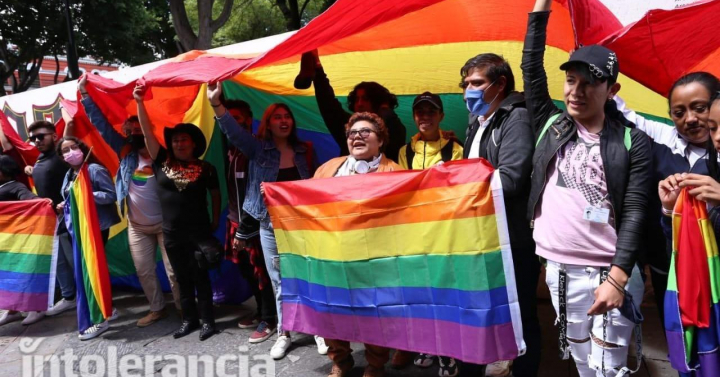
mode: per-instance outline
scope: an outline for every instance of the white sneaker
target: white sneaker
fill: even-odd
[[[291,344],[291,340],[289,336],[279,335],[275,343],[270,350],[270,354],[275,360],[282,359],[285,355]]]
[[[119,317],[119,313],[117,309],[113,307],[113,309],[111,315],[107,320],[107,321],[111,321],[115,320]]]
[[[83,341],[86,340],[92,339],[100,335],[109,329],[109,325],[107,321],[94,325],[85,330],[85,332],[79,334],[79,339]]]
[[[486,365],[486,377],[502,377],[509,376],[510,372],[510,367],[512,363],[511,359],[506,361],[499,361]]]
[[[59,314],[65,311],[76,308],[76,299],[71,300],[67,300],[64,298],[44,313],[48,316],[54,316]]]
[[[41,312],[33,311],[34,312],[29,312],[25,319],[22,321],[22,325],[30,325],[35,323],[39,321],[43,318],[45,317],[45,312]]]
[[[315,335],[317,336],[314,336],[318,349],[318,353],[322,355],[327,355],[327,353],[329,348],[322,337]]]
[[[22,320],[22,316],[20,312],[16,312],[11,314],[10,313],[9,311],[4,311],[0,316],[0,326],[17,321]]]

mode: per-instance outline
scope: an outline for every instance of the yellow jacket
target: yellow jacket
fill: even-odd
[[[412,167],[409,167],[406,151],[407,144],[400,149],[398,159],[399,165],[404,169],[422,170],[437,164],[442,160],[441,150],[448,143],[453,143],[452,160],[459,160],[463,158],[463,147],[458,143],[442,137],[437,141],[426,142],[420,139],[420,134],[418,133],[411,138],[410,145],[415,153],[412,163]]]

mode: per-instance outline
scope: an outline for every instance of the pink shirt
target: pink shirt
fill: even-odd
[[[617,235],[614,226],[614,214],[607,196],[607,188],[600,150],[600,134],[590,134],[583,126],[576,122],[577,128],[577,140],[568,142],[557,154],[548,168],[548,179],[538,208],[535,214],[534,240],[536,241],[536,253],[549,260],[560,263],[591,266],[609,266],[615,253]],[[610,209],[609,223],[597,223],[584,219],[583,215],[588,206]]]

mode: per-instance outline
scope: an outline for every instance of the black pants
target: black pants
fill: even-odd
[[[526,353],[513,361],[512,372],[515,377],[537,376],[540,363],[542,342],[541,341],[541,330],[537,313],[537,287],[540,271],[540,262],[534,251],[530,249],[524,250],[513,250],[513,260],[516,284],[523,331],[523,337],[526,344]],[[462,363],[460,367],[460,376],[466,377],[484,376],[485,366]]]
[[[541,340],[541,330],[537,313],[537,288],[540,271],[540,263],[538,258],[535,254],[534,250],[524,250],[517,252],[513,251],[513,257],[517,290],[523,329],[523,336],[527,349],[525,354],[517,358],[513,363],[513,376],[520,377],[524,377],[529,376],[533,377],[537,376],[540,364],[542,343]]]
[[[183,319],[192,322],[198,321],[198,314],[204,323],[214,325],[213,295],[208,271],[200,268],[194,254],[197,247],[195,240],[200,239],[194,230],[180,230],[169,232],[164,230],[164,242],[167,254],[175,274],[180,291],[180,301]]]
[[[277,313],[274,292],[268,276],[264,287],[261,289],[257,278],[254,273],[254,268],[251,263],[249,253],[245,250],[238,251],[238,267],[242,276],[250,286],[256,301],[257,309],[256,316],[267,323],[272,326],[276,325],[277,319]],[[256,241],[258,251],[262,254],[260,243]],[[263,261],[262,267],[265,275],[267,275],[266,268]],[[263,260],[262,257],[257,259]]]

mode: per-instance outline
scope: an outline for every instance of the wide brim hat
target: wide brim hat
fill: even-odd
[[[166,127],[164,130],[164,138],[166,147],[171,153],[172,147],[172,136],[179,133],[184,133],[189,135],[195,144],[195,148],[192,155],[196,158],[202,156],[206,149],[207,145],[206,139],[200,128],[193,124],[189,123],[182,123],[172,127]]]

